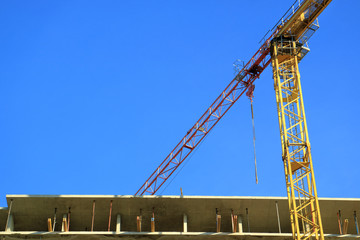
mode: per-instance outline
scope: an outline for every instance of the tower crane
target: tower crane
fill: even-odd
[[[243,94],[254,89],[253,84],[255,80],[259,78],[264,69],[271,63],[272,67],[282,150],[282,159],[284,168],[293,239],[309,239],[313,237],[317,239],[324,239],[323,230],[312,162],[311,149],[308,134],[302,94],[298,64],[309,51],[308,40],[319,27],[317,18],[332,0],[297,0],[277,23],[264,37],[260,48],[240,71],[225,89],[186,134],[170,153],[156,169],[136,193],[135,195],[155,194],[167,180],[178,168],[226,113]]]

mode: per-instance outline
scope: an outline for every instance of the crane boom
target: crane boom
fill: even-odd
[[[259,49],[245,66],[222,92],[213,103],[205,112],[190,130],[186,134],[160,165],[151,175],[136,193],[135,195],[151,194],[152,195],[156,193],[157,191],[180,165],[198,145],[233,105],[247,90],[260,75],[263,70],[268,66],[271,61],[269,53],[271,52],[268,44],[264,43],[262,48]],[[266,41],[269,42],[270,38]]]
[[[265,35],[264,40],[259,49],[219,96],[156,169],[136,193],[135,195],[155,194],[205,137],[224,115],[249,88],[271,62],[273,70],[274,86],[276,97],[284,166],[293,238],[298,240],[315,238],[323,240],[324,238],[311,155],[311,152],[304,109],[298,64],[308,52],[307,42],[314,32],[318,29],[317,18],[320,14],[329,4],[332,0],[296,0],[276,25]]]

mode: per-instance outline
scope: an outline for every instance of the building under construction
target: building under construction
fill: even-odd
[[[287,199],[283,197],[230,197],[208,196],[159,196],[91,195],[87,196],[71,195],[32,195],[7,195],[8,207],[0,209],[0,227],[6,229],[0,235],[8,239],[161,239],[292,239],[292,233]],[[322,214],[323,226],[325,239],[335,239],[340,238],[352,239],[359,238],[356,212],[360,212],[360,199],[319,198]],[[302,231],[310,226],[305,223],[299,226]]]
[[[103,238],[144,239],[296,239],[311,239],[360,238],[357,215],[360,210],[360,199],[342,199],[318,198],[314,172],[298,65],[309,52],[308,41],[319,27],[317,18],[332,0],[296,0],[275,25],[262,39],[260,47],[248,62],[238,67],[237,74],[219,96],[179,142],[134,195],[130,196],[44,196],[7,195],[8,208],[0,209],[0,225],[4,230],[0,235],[6,239],[58,239],[99,239]],[[271,63],[272,67],[282,150],[281,158],[284,166],[287,194],[287,198],[267,197],[218,197],[156,196],[155,194],[194,150],[239,98],[244,94],[250,99],[252,109],[252,101],[255,81]],[[254,151],[255,149],[255,129],[254,131]],[[256,167],[256,154],[253,155]],[[147,194],[154,196],[143,196]]]

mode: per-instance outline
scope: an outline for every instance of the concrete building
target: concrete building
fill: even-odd
[[[189,240],[198,239],[292,239],[287,198],[281,197],[230,197],[208,196],[143,196],[139,197],[120,195],[7,195],[7,201],[8,207],[0,209],[0,227],[5,230],[0,232],[1,239],[140,239],[185,239]],[[360,235],[357,234],[354,211],[360,212],[360,199],[319,198],[324,230],[326,239],[346,238],[351,239],[360,239]],[[339,235],[339,226],[337,214],[340,209],[342,229],[347,228],[347,234]]]

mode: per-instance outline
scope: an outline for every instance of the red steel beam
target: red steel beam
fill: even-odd
[[[277,32],[277,29],[271,35],[243,68],[236,76],[219,96],[181,140],[176,146],[151,175],[135,194],[136,195],[150,194],[154,195],[157,191],[184,161],[206,136],[225,114],[234,104],[248,89],[270,63],[270,41]]]

